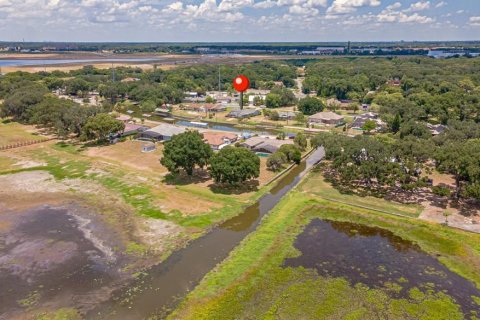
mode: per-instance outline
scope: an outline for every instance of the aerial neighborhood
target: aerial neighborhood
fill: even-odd
[[[81,54],[76,49],[51,55],[47,47],[39,52],[8,51],[1,54],[18,54],[0,74],[0,319],[374,319],[477,320],[480,300],[480,68],[477,42],[460,43],[468,49],[436,51],[443,43],[380,44],[201,44],[105,43],[100,51],[94,42]],[[346,1],[337,1],[332,9],[347,13],[358,7],[345,7]],[[24,54],[36,61],[45,58],[45,66],[32,65]],[[84,48],[86,44],[71,44],[71,48]],[[187,4],[186,12],[197,6]]]

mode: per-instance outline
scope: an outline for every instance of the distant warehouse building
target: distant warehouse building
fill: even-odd
[[[184,128],[169,124],[164,123],[166,124],[161,124],[157,126],[145,131],[140,134],[140,138],[159,141],[169,141],[174,135],[183,133],[187,130]]]
[[[333,112],[320,112],[318,113],[313,115],[308,118],[308,123],[309,125],[318,124],[332,126],[338,126],[344,124],[344,117]]]
[[[242,110],[235,110],[230,112],[226,117],[237,118],[247,118],[259,115],[262,113],[259,110],[255,109],[244,109]]]

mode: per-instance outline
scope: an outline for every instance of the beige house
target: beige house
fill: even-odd
[[[309,125],[318,124],[331,126],[335,126],[342,125],[344,122],[344,117],[333,112],[320,112],[309,117],[308,119],[308,123]]]

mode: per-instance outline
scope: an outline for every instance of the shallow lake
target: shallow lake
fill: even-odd
[[[352,223],[314,219],[297,238],[294,245],[301,253],[299,257],[286,259],[284,265],[290,267],[303,267],[316,269],[319,275],[330,277],[342,277],[347,279],[353,284],[362,283],[372,288],[383,288],[387,282],[401,284],[402,290],[396,295],[403,298],[408,296],[408,290],[414,287],[428,289],[433,288],[436,292],[443,291],[454,299],[466,315],[473,311],[479,311],[480,306],[470,297],[475,296],[480,297],[480,292],[473,283],[454,273],[447,268],[434,257],[425,253],[415,244],[396,236],[388,230]]]
[[[124,59],[0,59],[0,67],[32,66],[43,66],[63,64],[89,63],[101,63],[124,62],[126,63],[131,62],[144,62],[162,60],[160,59],[136,58],[126,58]]]
[[[0,225],[4,226],[0,231],[0,319],[10,319],[15,315],[23,312],[34,306],[50,305],[54,307],[75,306],[81,309],[88,309],[99,301],[109,298],[109,290],[114,283],[121,278],[119,270],[122,265],[122,258],[114,255],[110,248],[93,235],[91,227],[92,221],[74,214],[69,209],[44,207],[13,214],[4,213],[0,214]]]

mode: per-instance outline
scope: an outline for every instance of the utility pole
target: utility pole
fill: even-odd
[[[221,89],[221,79],[220,68],[219,66],[218,73],[218,89],[220,95]]]
[[[115,82],[115,72],[114,65],[112,62],[112,82]]]

